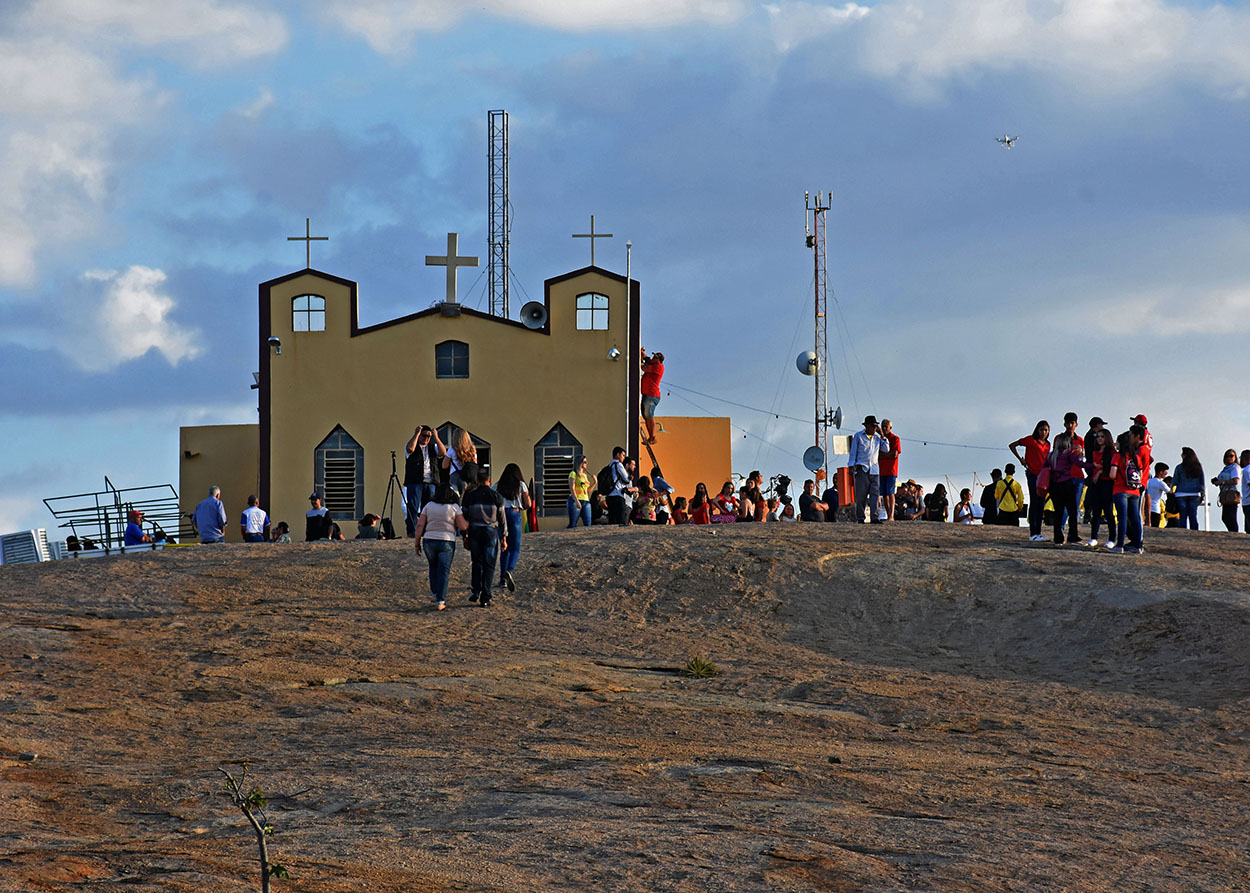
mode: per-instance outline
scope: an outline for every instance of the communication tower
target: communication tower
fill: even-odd
[[[489,182],[489,236],[488,289],[490,298],[489,311],[491,315],[509,318],[509,237],[510,231],[508,117],[506,110],[493,110],[488,112],[489,150],[488,160]]]
[[[821,192],[813,201],[809,192],[805,192],[805,215],[806,245],[813,251],[814,267],[814,304],[815,402],[814,409],[815,431],[815,445],[821,452],[821,461],[818,467],[822,467],[827,475],[828,463],[827,429],[833,421],[828,406],[827,379],[828,356],[827,341],[827,305],[828,283],[827,231],[826,214],[831,205],[832,194],[827,197]]]

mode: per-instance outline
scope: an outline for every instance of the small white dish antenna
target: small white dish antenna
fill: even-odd
[[[800,353],[796,359],[796,365],[799,371],[805,375],[813,375],[817,372],[819,363],[816,353],[810,350]]]
[[[823,467],[825,458],[824,450],[819,445],[813,445],[805,450],[803,457],[803,463],[806,469],[813,472],[818,470]]]

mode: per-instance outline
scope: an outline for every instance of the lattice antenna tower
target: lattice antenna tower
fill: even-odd
[[[509,240],[510,230],[508,116],[506,110],[493,110],[488,112],[489,151],[488,158],[489,184],[489,238],[488,287],[490,299],[489,308],[491,315],[509,318]]]
[[[815,443],[824,453],[824,468],[827,477],[828,469],[828,454],[827,431],[832,422],[828,405],[827,382],[828,353],[827,342],[827,318],[828,269],[826,213],[831,206],[832,189],[827,197],[820,191],[814,199],[805,191],[806,221],[806,246],[813,250],[814,268],[814,351],[816,355],[814,416],[815,424]]]

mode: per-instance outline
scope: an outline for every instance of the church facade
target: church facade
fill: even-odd
[[[637,456],[640,447],[639,416],[640,285],[593,265],[545,281],[541,313],[532,313],[524,323],[467,308],[454,301],[454,282],[449,279],[448,300],[407,316],[364,327],[358,324],[359,295],[357,283],[309,268],[259,284],[258,377],[259,424],[183,428],[180,492],[184,511],[190,511],[210,484],[221,485],[231,520],[229,539],[239,539],[237,517],[250,493],[256,493],[275,524],[285,519],[300,539],[310,492],[320,493],[348,539],[356,534],[356,521],[367,512],[381,514],[393,466],[403,480],[406,443],[420,424],[435,427],[446,444],[454,427],[470,431],[482,461],[497,477],[507,463],[516,462],[532,485],[542,515],[567,519],[568,473],[584,453],[592,474],[608,461],[616,444]],[[694,477],[720,483],[730,473],[728,419],[665,417],[657,454],[679,493],[693,492]],[[402,532],[402,494],[396,494],[392,517]],[[642,474],[651,471],[649,458],[642,458]]]

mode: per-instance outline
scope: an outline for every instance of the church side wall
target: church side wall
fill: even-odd
[[[180,511],[185,515],[190,514],[199,502],[206,498],[209,486],[219,486],[228,518],[225,534],[227,542],[242,542],[239,520],[247,504],[247,497],[259,492],[258,425],[183,426],[180,430],[179,497]],[[271,510],[270,514],[274,525],[279,520]]]

